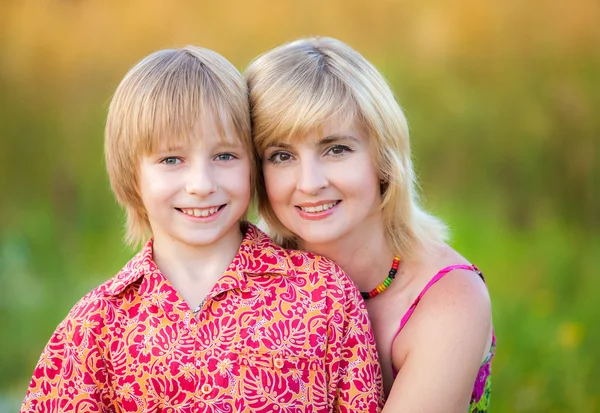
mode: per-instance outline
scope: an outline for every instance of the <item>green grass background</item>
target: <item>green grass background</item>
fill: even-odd
[[[600,7],[596,1],[483,2],[471,0],[443,1],[408,1],[254,2],[227,0],[214,4],[193,1],[167,2],[157,0],[107,1],[7,0],[0,5],[0,288],[0,412],[17,410],[36,362],[53,329],[82,295],[118,271],[133,253],[121,244],[123,216],[112,198],[104,171],[102,147],[104,121],[110,96],[127,69],[145,55],[160,48],[193,44],[216,49],[242,70],[254,56],[285,41],[310,34],[330,35],[350,43],[370,60],[387,76],[410,122],[415,161],[426,206],[450,224],[453,246],[484,270],[491,293],[498,346],[493,368],[492,412],[548,412],[599,411],[600,407],[600,319],[599,154],[600,114]]]

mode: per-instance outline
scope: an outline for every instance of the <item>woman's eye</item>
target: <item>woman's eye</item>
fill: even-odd
[[[287,153],[283,152],[276,152],[274,153],[268,157],[268,161],[272,163],[276,164],[289,161],[291,159],[291,155]]]
[[[215,159],[219,161],[229,161],[235,159],[235,156],[232,154],[228,153],[224,153],[216,156]]]
[[[342,155],[347,152],[351,152],[352,150],[348,147],[344,145],[334,145],[328,149],[327,154],[335,156],[339,156]]]
[[[168,157],[161,160],[161,163],[168,165],[175,165],[180,163],[181,161],[179,158],[175,157]]]

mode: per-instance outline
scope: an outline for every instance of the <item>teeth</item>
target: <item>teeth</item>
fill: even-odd
[[[211,207],[207,209],[190,208],[186,209],[180,209],[181,211],[187,215],[191,216],[200,217],[207,217],[211,215],[212,215],[218,211],[218,207]]]
[[[311,213],[320,212],[327,210],[331,208],[336,205],[337,205],[338,201],[334,202],[333,202],[320,205],[316,206],[300,207],[303,211]]]

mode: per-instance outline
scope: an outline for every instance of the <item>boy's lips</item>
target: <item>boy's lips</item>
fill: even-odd
[[[199,217],[208,217],[216,213],[223,208],[227,204],[223,204],[223,205],[207,207],[203,208],[175,208],[185,214],[190,216]]]

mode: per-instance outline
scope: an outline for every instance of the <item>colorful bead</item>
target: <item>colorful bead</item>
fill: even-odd
[[[374,297],[386,290],[395,278],[397,271],[399,267],[400,259],[399,257],[395,256],[393,261],[392,266],[386,278],[381,284],[374,289],[369,292],[361,292],[361,295],[365,301],[366,300]]]

